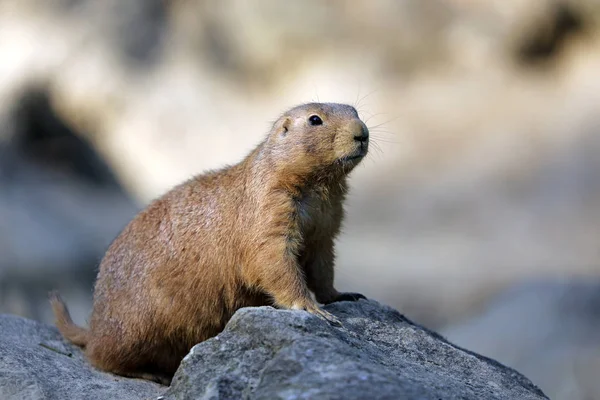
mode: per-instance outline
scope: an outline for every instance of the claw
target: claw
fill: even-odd
[[[361,299],[367,299],[365,296],[359,293],[347,292],[343,293],[340,293],[334,301],[336,302],[345,301],[357,301]]]
[[[323,311],[324,315],[322,316],[326,321],[335,326],[341,327],[342,325],[341,321],[335,316],[332,314],[325,311]]]
[[[341,322],[337,317],[315,305],[315,306],[306,307],[308,308],[305,310],[313,314],[335,326],[342,326]]]

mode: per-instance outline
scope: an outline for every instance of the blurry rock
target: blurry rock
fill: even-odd
[[[97,264],[109,243],[136,211],[136,206],[120,185],[110,169],[93,148],[55,114],[44,91],[33,90],[16,102],[18,106],[9,116],[10,123],[2,124],[0,134],[4,139],[0,144],[0,235],[0,310],[44,320],[49,319],[46,293],[53,288],[61,288],[75,305],[74,314],[81,321],[90,308],[91,290]]]
[[[547,2],[550,7],[549,11],[542,16],[542,20],[532,25],[528,33],[524,37],[520,46],[517,51],[518,59],[524,63],[534,63],[542,61],[546,61],[556,56],[564,47],[573,35],[580,34],[584,27],[584,20],[580,13],[584,11],[574,7],[566,2]]]
[[[479,316],[464,323],[446,328],[443,333],[448,339],[460,345],[495,359],[524,373],[554,400],[584,400],[600,398],[600,381],[597,376],[600,368],[600,281],[593,279],[588,281],[555,282],[549,281],[520,285],[504,293]]]

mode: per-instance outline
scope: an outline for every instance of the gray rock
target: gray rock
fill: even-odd
[[[446,328],[443,332],[450,340],[500,361],[525,373],[554,400],[577,400],[600,399],[600,382],[597,375],[600,369],[600,281],[595,279],[565,281],[541,281],[522,284],[508,290],[500,296],[481,314],[466,322]]]
[[[239,309],[221,334],[194,347],[182,363],[168,389],[151,382],[124,378],[97,371],[88,364],[80,351],[62,340],[55,328],[15,316],[0,316],[0,399],[155,399],[162,395],[166,399],[296,399],[304,398],[337,399],[545,399],[545,395],[524,376],[494,361],[452,345],[440,336],[412,323],[396,311],[372,301],[353,302],[339,303],[325,307],[337,315],[343,323],[343,327],[335,327],[305,312],[280,310],[269,307]]]
[[[339,303],[325,307],[341,319],[343,327],[334,327],[307,313],[278,310],[268,307],[242,309],[236,313],[223,333],[194,347],[182,363],[164,399],[173,399],[437,399],[546,399],[543,393],[526,378],[515,371],[494,361],[452,345],[440,336],[412,323],[396,311],[372,301],[360,301],[355,303]]]
[[[69,303],[77,306],[72,309],[73,317],[80,322],[85,318],[91,305],[91,290],[95,277],[98,263],[110,242],[135,214],[138,208],[118,181],[116,176],[96,149],[82,138],[83,134],[69,126],[54,109],[51,103],[49,90],[31,88],[17,99],[13,110],[0,120],[0,255],[0,313],[15,314],[47,322],[52,320],[48,312],[47,292],[58,288]]]
[[[11,315],[0,315],[0,399],[5,400],[67,400],[150,399],[158,397],[164,390],[160,385],[146,381],[122,378],[95,370],[86,362],[82,353],[76,348],[64,342],[55,328],[38,322]]]

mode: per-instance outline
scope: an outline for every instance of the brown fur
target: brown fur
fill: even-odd
[[[85,348],[85,353],[95,367],[118,374],[168,383],[182,359],[192,346],[218,334],[237,309],[248,306],[275,305],[282,308],[304,310],[336,323],[336,318],[316,304],[363,298],[360,294],[340,293],[334,288],[334,241],[343,218],[343,201],[347,191],[346,176],[368,151],[368,131],[353,107],[339,104],[306,104],[292,109],[278,119],[266,139],[239,164],[198,176],[174,188],[135,217],[111,245],[101,263],[94,295],[94,305],[88,331],[74,325],[64,304],[56,294],[50,296],[57,326],[65,338]],[[323,125],[312,125],[308,119],[316,114],[323,120]],[[316,303],[309,292],[315,293]]]

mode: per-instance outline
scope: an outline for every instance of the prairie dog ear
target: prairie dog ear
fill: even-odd
[[[278,134],[285,137],[291,125],[291,120],[290,118],[286,116],[277,121],[275,125],[275,129]]]

